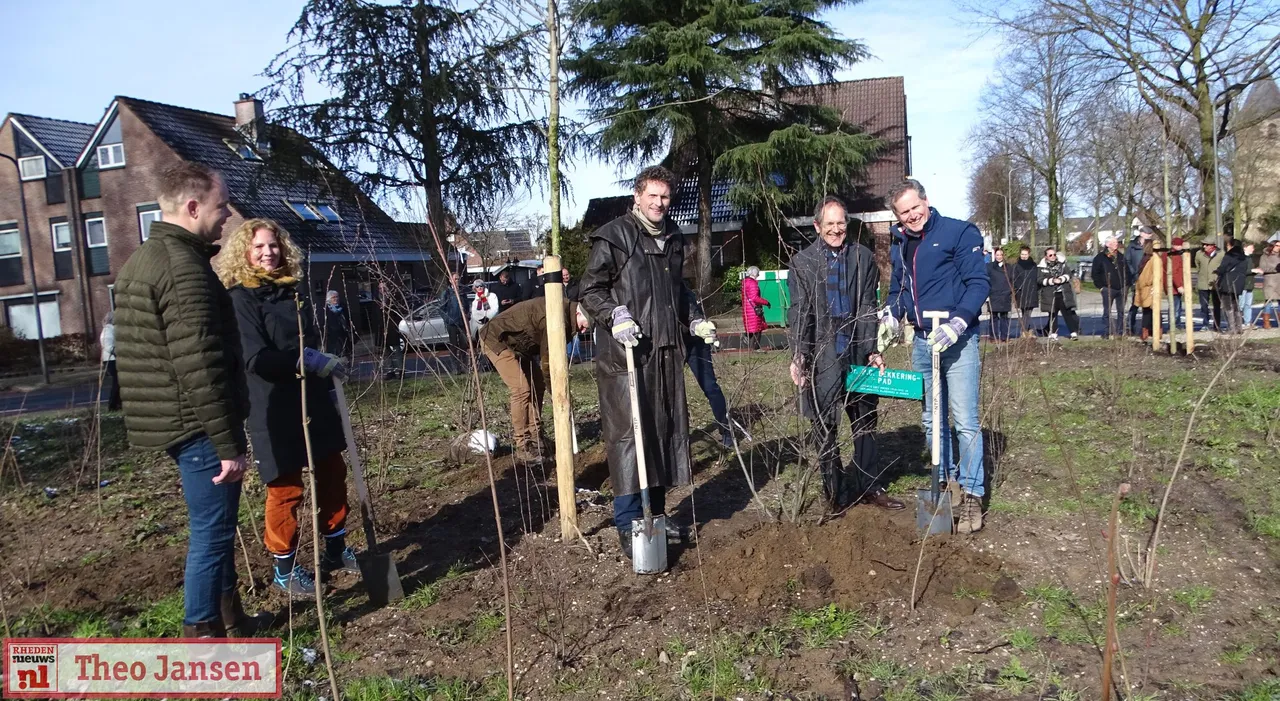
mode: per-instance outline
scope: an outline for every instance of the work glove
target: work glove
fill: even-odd
[[[878,328],[877,339],[877,352],[881,353],[893,344],[895,333],[890,324],[885,323],[881,323]]]
[[[716,327],[713,323],[704,319],[698,319],[691,322],[689,329],[691,334],[702,339],[706,343],[711,344],[716,342]]]
[[[638,325],[632,318],[626,306],[621,305],[613,309],[612,316],[612,334],[615,340],[625,347],[632,348],[637,346],[642,335],[641,331]]]
[[[319,351],[311,348],[304,348],[301,364],[306,373],[320,377],[332,377],[340,381],[345,381],[347,377],[347,371],[343,363],[337,356]]]
[[[960,335],[964,333],[967,328],[967,322],[957,317],[951,319],[948,323],[935,329],[929,338],[930,350],[935,353],[942,353],[957,342]]]

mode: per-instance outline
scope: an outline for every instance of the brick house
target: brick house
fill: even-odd
[[[223,231],[229,233],[247,218],[264,217],[279,221],[306,253],[305,277],[313,297],[337,288],[345,299],[370,305],[377,292],[376,281],[385,275],[410,288],[425,283],[430,253],[296,133],[265,122],[261,102],[243,94],[229,116],[125,97],[115,98],[95,125],[10,113],[0,125],[0,151],[19,159],[21,180],[10,165],[0,161],[0,301],[4,306],[2,323],[23,337],[35,337],[27,255],[34,263],[45,337],[78,332],[96,338],[103,316],[112,308],[115,274],[148,235],[150,224],[161,217],[155,194],[161,171],[182,161],[200,162],[222,172],[230,194],[232,214]],[[27,236],[22,236],[20,192],[25,197]],[[355,317],[362,327],[364,314]]]

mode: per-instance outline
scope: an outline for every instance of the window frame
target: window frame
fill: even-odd
[[[304,222],[323,222],[328,221],[312,208],[308,202],[289,200],[286,199],[282,201]],[[299,210],[304,210],[311,215],[307,216]]]
[[[151,222],[163,221],[162,213],[158,205],[152,204],[148,205],[137,205],[137,212],[140,242],[146,242],[149,238],[149,226],[144,223],[144,217],[151,215],[158,217]]]
[[[116,143],[99,145],[96,149],[96,154],[98,162],[98,170],[104,170],[124,167],[127,164],[122,142]],[[112,149],[119,147],[120,159],[118,162],[113,160],[109,163],[104,162],[103,155],[105,149],[107,154],[113,154]]]
[[[21,181],[26,182],[46,179],[48,176],[47,162],[43,155],[24,157],[17,159]],[[40,175],[28,175],[23,168],[25,164],[38,161],[40,165]]]
[[[223,143],[243,160],[251,162],[260,162],[264,160],[253,147],[247,143],[234,141],[229,138],[224,138]]]
[[[70,220],[63,222],[51,222],[50,228],[53,250],[55,253],[64,252],[69,252],[73,250],[73,240],[74,232],[72,229]],[[59,247],[58,240],[57,229],[61,226],[66,227],[67,231],[67,242],[65,247]]]
[[[108,243],[107,229],[104,215],[99,217],[88,218],[84,219],[84,232],[86,249],[90,249],[107,247]],[[92,243],[90,237],[90,224],[94,222],[101,222],[102,228],[103,239],[102,243],[96,244]]]
[[[10,225],[0,226],[0,237],[11,234],[17,237],[18,245],[18,252],[6,254],[0,252],[0,260],[12,258],[21,258],[23,254],[23,243],[20,228],[16,225]]]
[[[325,221],[338,223],[342,222],[341,216],[333,205],[326,203],[307,203],[308,207],[317,214]],[[333,214],[333,218],[329,218],[321,209],[321,207],[325,208]]]

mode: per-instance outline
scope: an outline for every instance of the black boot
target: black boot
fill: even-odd
[[[258,628],[258,620],[245,612],[238,589],[222,593],[220,604],[221,621],[229,637],[249,637],[255,634]]]
[[[632,541],[632,532],[630,528],[618,528],[619,540],[622,552],[628,561],[633,560]]]
[[[225,630],[220,620],[215,620],[200,622],[193,624],[183,624],[183,637],[203,639],[208,638],[225,638],[226,634]]]

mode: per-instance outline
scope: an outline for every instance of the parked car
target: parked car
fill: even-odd
[[[409,346],[424,347],[448,343],[449,334],[441,313],[442,302],[436,299],[417,306],[412,313],[402,319],[398,325],[399,332]],[[462,299],[463,308],[469,309],[474,295],[470,290],[463,290]]]

